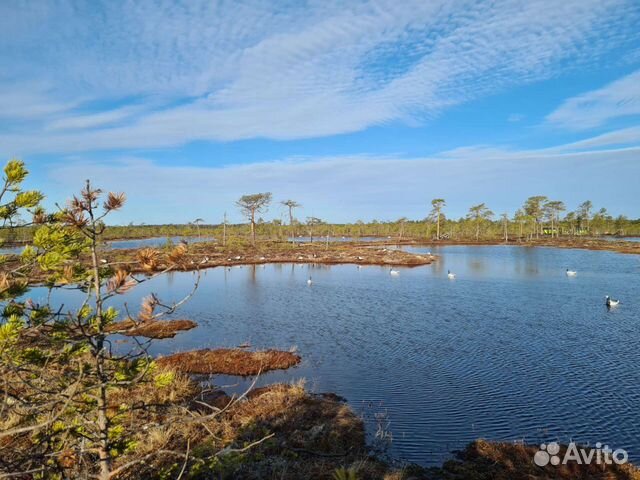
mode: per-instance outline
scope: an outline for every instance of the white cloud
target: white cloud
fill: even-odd
[[[557,109],[547,116],[546,120],[551,123],[572,130],[582,130],[600,126],[611,120],[627,116],[640,115],[640,69],[599,89],[568,99]]]
[[[46,130],[72,130],[85,129],[110,125],[131,117],[141,111],[140,107],[134,105],[96,113],[90,113],[66,116],[53,120],[46,125]]]
[[[555,75],[559,61],[589,62],[635,35],[640,12],[634,0],[498,1],[489,4],[473,0],[389,0],[345,2],[335,0],[292,3],[286,8],[276,8],[273,2],[254,0],[243,2],[190,1],[182,4],[171,1],[70,4],[64,0],[54,4],[38,2],[19,6],[0,4],[0,27],[4,33],[0,56],[13,67],[11,79],[0,80],[0,87],[21,77],[44,79],[53,85],[47,104],[67,106],[67,111],[33,112],[34,123],[0,136],[0,148],[15,155],[36,152],[75,152],[101,149],[175,146],[194,140],[226,141],[251,138],[298,139],[358,131],[373,125],[433,117],[446,108],[513,85]],[[157,99],[152,111],[133,118],[118,110],[98,108],[85,116],[68,104],[78,98],[101,104],[127,97]],[[73,127],[76,132],[58,130]]]
[[[20,121],[32,119],[44,119],[53,115],[69,111],[78,106],[79,102],[77,100],[59,101],[53,99],[43,84],[31,84],[27,83],[22,85],[4,85],[0,92],[0,118]]]
[[[603,147],[631,145],[636,146],[640,143],[640,126],[635,126],[626,128],[615,130],[579,141],[567,144],[560,147],[555,147],[548,150],[570,150],[574,151],[579,150]]]

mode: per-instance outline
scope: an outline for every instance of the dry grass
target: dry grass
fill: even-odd
[[[464,451],[460,452],[458,459],[446,462],[442,468],[432,469],[428,478],[436,480],[456,480],[460,479],[481,480],[571,480],[579,479],[586,480],[640,480],[640,474],[637,469],[630,465],[619,466],[614,464],[605,467],[597,464],[585,465],[580,465],[574,462],[566,465],[539,467],[532,462],[538,447],[516,444],[488,442],[484,440],[477,440],[469,445]],[[562,446],[560,454],[561,459],[564,455],[567,446]]]
[[[275,370],[282,370],[287,369],[300,363],[301,357],[295,353],[276,350],[271,350],[252,352],[240,349],[203,349],[175,354],[157,359],[157,363],[164,366],[169,366],[181,372],[195,374],[222,374],[242,376],[248,376]]]
[[[182,331],[187,331],[197,327],[197,323],[190,320],[154,320],[142,322],[134,322],[131,318],[108,326],[106,330],[110,333],[117,333],[128,336],[137,336],[154,339],[158,339],[173,338],[178,333]]]

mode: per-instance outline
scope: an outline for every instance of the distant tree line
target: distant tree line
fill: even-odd
[[[539,195],[530,197],[512,214],[504,212],[497,215],[484,203],[471,206],[466,216],[456,219],[447,216],[445,199],[439,198],[433,199],[430,204],[431,208],[424,219],[409,219],[405,217],[390,221],[372,220],[366,222],[361,220],[350,223],[336,223],[310,215],[303,218],[297,218],[296,214],[303,206],[295,200],[287,199],[277,202],[286,210],[281,217],[270,220],[263,218],[269,211],[273,198],[270,192],[242,195],[235,204],[238,210],[247,220],[247,224],[230,224],[225,220],[221,223],[208,223],[202,218],[183,224],[149,225],[141,224],[107,226],[102,239],[127,239],[153,237],[190,236],[214,237],[226,245],[227,238],[245,238],[255,244],[256,238],[284,241],[293,237],[308,237],[309,241],[317,240],[321,237],[380,237],[428,239],[475,240],[501,238],[527,240],[547,237],[590,236],[612,235],[627,236],[640,235],[640,219],[630,219],[622,215],[613,216],[604,208],[596,209],[590,200],[583,201],[575,210],[568,211],[564,202]],[[0,241],[9,243],[30,241],[35,228],[27,225],[11,229]]]

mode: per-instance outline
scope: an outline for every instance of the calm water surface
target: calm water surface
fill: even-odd
[[[383,241],[391,239],[393,237],[383,236],[365,236],[361,237],[343,236],[329,236],[329,242],[366,242]],[[311,236],[298,236],[296,237],[289,237],[288,240],[289,242],[300,243],[311,243]],[[314,242],[322,243],[327,241],[327,235],[323,236],[314,236],[313,239]]]
[[[216,240],[212,237],[195,237],[173,236],[168,237],[164,236],[162,237],[154,237],[139,239],[117,240],[106,242],[110,249],[129,249],[151,247],[160,247],[165,245],[169,242],[176,244],[181,241],[185,241],[188,243],[196,243]]]
[[[106,242],[106,244],[109,248],[116,249],[129,249],[151,247],[161,247],[165,245],[169,242],[176,244],[183,240],[189,243],[193,243],[206,242],[216,240],[212,237],[199,237],[170,236],[168,237],[164,236],[162,237],[154,237],[139,239],[115,240]],[[23,250],[25,246],[12,247],[0,248],[0,254],[20,254]]]
[[[368,419],[370,435],[375,431],[374,414],[382,414],[393,437],[390,454],[428,466],[441,461],[453,450],[478,437],[500,440],[600,442],[628,450],[633,461],[640,461],[640,257],[613,253],[558,249],[492,246],[474,247],[411,248],[416,252],[432,251],[442,257],[435,265],[402,270],[399,277],[391,277],[385,267],[282,265],[205,270],[199,290],[175,318],[186,317],[199,321],[200,327],[154,346],[156,354],[195,348],[238,345],[248,341],[256,348],[297,346],[304,359],[302,365],[287,372],[273,372],[262,377],[262,383],[305,377],[313,391],[333,391],[347,398],[351,405]],[[149,291],[157,291],[164,300],[177,299],[188,291],[195,277],[193,273],[177,273],[143,285],[127,301],[134,302]],[[615,310],[606,310],[603,297],[608,293],[624,302]],[[566,267],[579,270],[576,278],[565,276]],[[232,378],[216,377],[218,384],[234,383]],[[457,273],[456,281],[447,279],[447,269]],[[305,284],[310,274],[314,285]]]
[[[600,238],[610,241],[621,241],[636,242],[640,242],[640,237],[621,237],[609,236],[605,236]]]

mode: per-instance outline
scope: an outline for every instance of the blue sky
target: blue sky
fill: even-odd
[[[527,196],[541,194],[564,201],[570,209],[587,198],[617,214],[639,217],[640,141],[640,4],[635,0],[497,0],[490,3],[470,0],[272,1],[146,1],[77,2],[51,1],[0,2],[0,61],[0,155],[25,159],[32,173],[29,184],[46,192],[49,203],[65,201],[88,177],[103,188],[127,192],[129,203],[114,222],[185,222],[199,217],[216,224],[226,210],[233,221],[241,220],[233,202],[242,194],[271,191],[275,200],[292,198],[303,204],[299,217],[312,215],[338,222],[375,219],[425,218],[431,198],[445,197],[449,217],[463,216],[471,204],[485,202],[495,213],[513,212]],[[274,204],[265,218],[280,218],[285,210]]]

